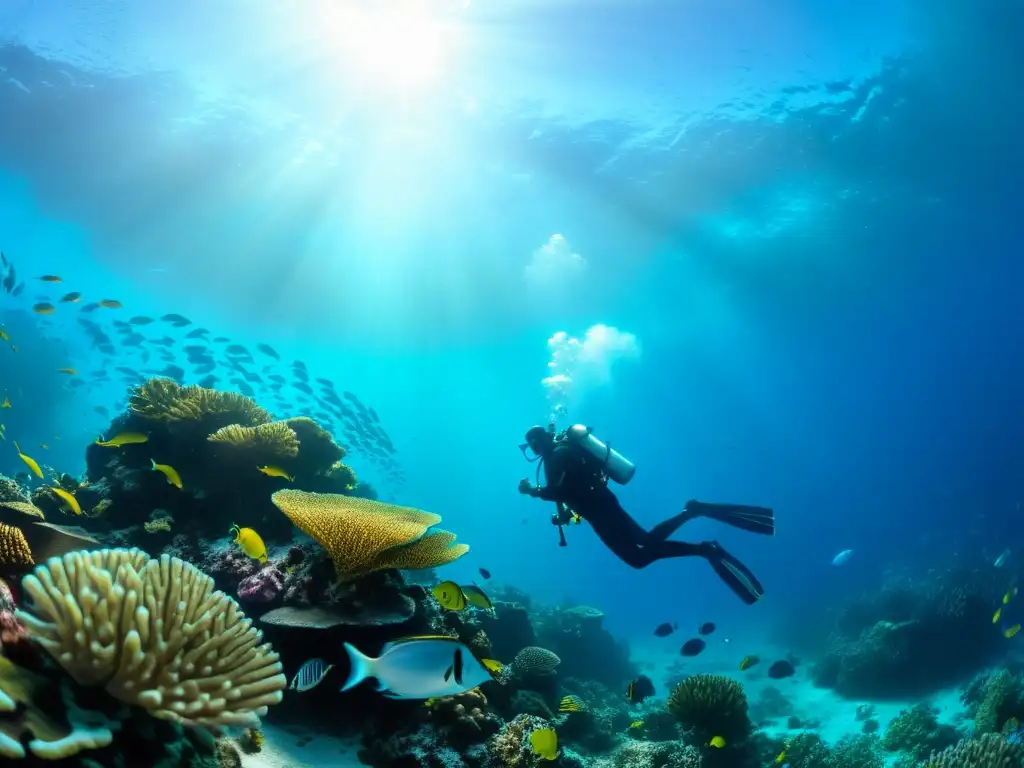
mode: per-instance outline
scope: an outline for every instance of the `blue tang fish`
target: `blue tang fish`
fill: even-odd
[[[349,643],[344,643],[344,649],[348,655],[351,669],[347,680],[341,690],[345,691],[372,677],[377,681],[377,689],[389,698],[417,700],[456,695],[472,689],[494,678],[492,672],[501,669],[501,663],[490,659],[478,660],[468,648],[456,638],[444,636],[416,636],[391,642],[384,646],[378,659],[366,656]]]

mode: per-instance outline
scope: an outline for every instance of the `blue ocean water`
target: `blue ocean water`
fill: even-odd
[[[84,447],[106,429],[126,395],[121,381],[93,383],[89,373],[123,364],[152,375],[166,364],[133,348],[100,355],[80,331],[80,303],[36,316],[31,305],[69,291],[123,302],[118,319],[175,313],[249,348],[263,342],[372,405],[396,447],[401,483],[356,450],[346,459],[383,499],[435,511],[472,551],[443,573],[468,582],[480,566],[541,602],[598,606],[608,629],[643,654],[670,653],[704,620],[720,627],[709,656],[722,670],[764,647],[820,652],[831,612],[900,571],[989,567],[1002,549],[1020,550],[1024,420],[1022,202],[1020,6],[999,0],[881,3],[632,0],[396,3],[375,27],[356,23],[388,4],[312,2],[44,3],[10,0],[0,10],[0,247],[27,284],[21,296],[0,295],[0,321],[20,351],[0,350],[0,387],[10,398],[0,473],[24,471],[11,443],[64,473],[84,472]],[[549,505],[517,494],[518,479],[535,475],[516,448],[529,426],[547,423],[557,405],[559,427],[582,421],[638,465],[635,479],[615,493],[646,528],[677,512],[688,499],[767,505],[777,512],[777,535],[769,540],[699,519],[680,530],[686,540],[717,539],[754,570],[766,588],[757,606],[744,606],[697,558],[660,562],[637,572],[617,561],[584,525],[567,528],[568,547],[559,548]],[[662,621],[681,623],[680,631],[662,643],[651,632]],[[855,552],[840,568],[830,562],[844,548]],[[58,288],[35,279],[45,273],[63,277]],[[56,369],[79,370],[78,388]]]

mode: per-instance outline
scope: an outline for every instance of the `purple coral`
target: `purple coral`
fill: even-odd
[[[276,599],[283,592],[284,578],[282,573],[272,566],[267,566],[255,574],[242,579],[238,586],[237,593],[240,600],[258,603],[267,603]]]
[[[7,645],[10,652],[11,647],[27,643],[27,633],[24,627],[15,617],[15,602],[11,588],[0,578],[0,649]]]

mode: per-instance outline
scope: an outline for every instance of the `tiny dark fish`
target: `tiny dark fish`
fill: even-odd
[[[82,306],[80,311],[83,313],[90,313],[94,311],[99,308],[99,304],[95,303],[90,303]]]
[[[329,390],[333,389],[333,382],[322,378],[316,378],[315,381],[325,388]]]
[[[292,386],[297,389],[308,394],[312,394],[312,388],[307,384],[300,382],[293,382]]]
[[[129,323],[133,325],[146,325],[150,324],[155,321],[152,318],[145,316],[135,316],[130,319]]]
[[[232,344],[225,348],[225,353],[233,356],[246,355],[250,354],[244,346],[236,344]]]
[[[200,380],[198,384],[200,387],[208,389],[213,387],[219,379],[213,375],[209,375]]]
[[[654,631],[654,635],[657,637],[666,637],[670,635],[678,628],[678,624],[665,622],[658,626]]]
[[[299,369],[306,370],[306,364],[300,360],[296,360],[292,362],[293,368]]]
[[[158,375],[170,378],[182,383],[184,378],[185,370],[175,365],[169,365]]]
[[[284,377],[277,374],[273,374],[268,376],[269,379],[275,382],[283,384],[287,381]]]
[[[25,283],[20,283],[13,291],[11,295],[14,297],[20,296],[23,291],[25,287]],[[12,270],[12,275],[14,274]]]
[[[226,343],[231,340],[227,337],[220,336],[213,338],[213,342],[218,343]]]
[[[699,655],[706,647],[706,642],[702,639],[698,638],[694,638],[685,642],[682,647],[680,653],[684,656],[690,657]]]
[[[79,301],[82,294],[79,292],[72,292],[67,294],[59,300],[62,303],[75,303]]]
[[[491,579],[491,573],[487,568],[480,567],[478,570],[481,576],[485,579]]]
[[[768,677],[776,680],[790,677],[795,674],[795,669],[792,663],[787,660],[780,660],[773,663],[769,668],[768,673]]]
[[[198,328],[189,332],[185,337],[187,339],[192,339],[201,338],[205,336],[208,332],[206,329]]]
[[[189,355],[202,356],[206,356],[209,354],[209,350],[205,347],[200,345],[188,345],[182,348],[184,352]]]
[[[175,325],[179,327],[190,324],[192,322],[187,318],[178,314],[168,314],[161,317],[161,321],[173,323]]]
[[[266,344],[257,344],[256,349],[261,352],[270,357],[276,360],[280,360],[280,356],[273,348]]]
[[[374,422],[379,423],[379,418],[377,414],[371,406],[366,410],[368,410],[370,416]]]
[[[242,394],[251,397],[255,395],[255,392],[252,387],[242,380],[237,378],[235,378],[230,380],[230,382],[237,387]]]
[[[97,406],[93,408],[95,412],[104,417],[109,417],[109,411],[103,406]]]
[[[716,629],[716,625],[712,622],[705,622],[700,625],[698,630],[699,634],[704,635],[709,635],[713,633]]]

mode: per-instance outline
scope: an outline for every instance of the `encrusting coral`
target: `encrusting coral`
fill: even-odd
[[[166,555],[154,560],[138,549],[77,552],[49,560],[23,579],[23,589],[33,602],[28,610],[15,613],[33,638],[81,685],[102,685],[113,697],[149,710],[154,716],[189,725],[256,725],[268,706],[280,701],[286,682],[279,659],[241,612],[236,602],[213,588],[213,580],[192,565]]]
[[[206,440],[253,454],[261,459],[290,458],[298,456],[300,442],[295,432],[286,422],[272,422],[253,426],[234,424],[220,428],[209,436]]]
[[[730,743],[744,738],[750,733],[751,725],[748,714],[748,704],[742,685],[738,682],[721,675],[696,674],[685,679],[671,692],[668,702],[668,709],[684,725],[695,728],[704,741],[717,736],[722,736]]]
[[[273,502],[296,526],[316,540],[330,555],[337,577],[342,580],[352,580],[386,568],[427,568],[451,562],[469,549],[464,545],[449,546],[454,536],[441,531],[430,535],[427,543],[418,548],[409,545],[421,541],[429,527],[441,521],[440,516],[421,510],[335,494],[320,494],[288,489],[279,491],[272,496]]]
[[[136,388],[129,399],[129,407],[132,413],[150,419],[164,421],[202,421],[211,433],[220,427],[232,424],[251,426],[268,423],[272,420],[270,414],[251,399],[238,393],[208,389],[197,386],[182,386],[169,378],[153,378]]]

